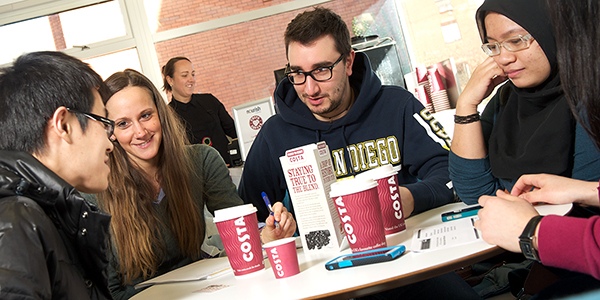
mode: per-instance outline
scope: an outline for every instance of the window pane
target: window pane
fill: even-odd
[[[462,38],[461,37],[460,31],[457,23],[455,22],[451,22],[453,23],[446,24],[441,26],[443,36],[446,43],[450,43],[453,42],[458,41]]]
[[[3,64],[10,63],[20,55],[26,52],[49,50],[56,50],[52,34],[48,20],[45,16],[40,18],[32,19],[27,21],[15,23],[3,26],[0,26],[0,35],[4,41],[19,41],[11,43],[9,47],[6,46],[0,47],[0,65]]]
[[[466,84],[470,76],[470,71],[475,69],[487,57],[480,48],[481,42],[474,16],[476,11],[484,0],[466,0],[456,1],[442,0],[438,1],[404,0],[399,3],[402,8],[405,31],[411,34],[406,36],[411,45],[415,66],[422,66],[429,67],[452,58],[455,62],[458,81],[460,85],[459,92]]]
[[[91,43],[98,42],[126,35],[125,27],[123,23],[123,19],[118,1],[113,1],[105,3],[65,12],[59,14],[65,41],[68,49],[78,45],[87,45]]]
[[[31,19],[16,23],[0,26],[0,36],[5,41],[16,41],[8,47],[0,47],[0,64],[9,63],[23,53],[47,50],[63,50],[78,46],[86,45],[126,35],[125,27],[118,0],[72,10],[56,14]]]
[[[84,62],[88,63],[103,79],[107,79],[111,75],[116,72],[122,71],[128,68],[136,70],[142,72],[139,58],[136,48],[130,49],[105,55],[84,60]]]

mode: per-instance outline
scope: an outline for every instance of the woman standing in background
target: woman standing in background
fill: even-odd
[[[228,148],[229,141],[227,137],[233,138],[237,138],[234,122],[226,110],[224,106],[216,97],[209,93],[194,94],[194,89],[196,81],[194,67],[190,60],[184,57],[173,57],[163,66],[162,71],[164,84],[163,89],[168,92],[173,93],[169,104],[186,123],[186,130],[190,144],[203,144],[211,146],[217,149],[227,165],[231,167],[232,163]]]

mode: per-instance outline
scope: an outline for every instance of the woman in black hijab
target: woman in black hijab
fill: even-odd
[[[549,215],[541,218],[531,203],[542,202],[552,204],[576,203],[596,208],[600,206],[599,199],[598,181],[582,181],[554,175],[542,174],[520,176],[510,195],[499,191],[497,197],[485,196],[480,198],[480,204],[484,207],[479,212],[480,221],[475,222],[475,226],[482,231],[482,237],[487,242],[515,252],[523,250],[539,257],[540,262],[561,279],[536,294],[533,299],[600,299],[600,216],[596,215],[589,218]],[[600,100],[598,96],[600,89],[600,59],[597,54],[600,43],[600,1],[576,0],[547,0],[548,7],[552,13],[557,41],[557,57],[562,84],[567,99],[580,122],[584,124],[598,147],[600,147]],[[536,229],[530,239],[533,243],[532,248],[522,247],[529,242],[520,236],[526,235],[527,227]],[[570,296],[594,289],[593,293],[580,296]],[[544,273],[545,278],[552,278]]]
[[[458,101],[456,109],[454,136],[449,157],[450,173],[456,193],[467,204],[476,204],[480,195],[492,195],[498,190],[511,190],[514,183],[521,175],[531,173],[548,173],[586,180],[597,181],[600,177],[600,155],[583,128],[575,122],[561,88],[556,59],[556,44],[551,25],[543,0],[524,1],[520,0],[486,0],[477,11],[476,18],[485,53],[489,56],[474,72]],[[480,118],[477,107],[499,84],[506,82],[491,99]]]

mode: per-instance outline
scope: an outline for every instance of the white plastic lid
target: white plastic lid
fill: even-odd
[[[372,179],[367,177],[357,177],[349,179],[344,179],[334,183],[330,185],[331,190],[330,195],[332,198],[344,195],[352,194],[367,190],[377,186],[379,184]]]
[[[367,177],[376,180],[389,177],[390,176],[398,174],[396,169],[395,171],[391,164],[387,164],[364,172],[357,175],[357,177]]]
[[[227,208],[218,210],[215,211],[213,221],[215,223],[229,220],[254,213],[258,210],[251,204],[246,204]]]

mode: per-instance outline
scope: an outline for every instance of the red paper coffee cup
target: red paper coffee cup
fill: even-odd
[[[417,66],[416,69],[417,82],[419,83],[428,81],[428,72],[427,67],[423,66]]]
[[[296,249],[295,237],[289,237],[264,244],[263,247],[267,255],[274,274],[277,279],[289,277],[300,273],[298,259]]]
[[[246,275],[264,269],[264,263],[256,213],[257,209],[251,204],[247,204],[214,211],[215,215],[213,221],[216,225],[235,276]]]
[[[387,235],[400,232],[406,229],[405,221],[402,209],[401,198],[398,185],[397,172],[391,165],[388,164],[362,173],[356,176],[359,177],[366,177],[375,180],[378,184],[377,188],[385,234]]]
[[[442,78],[437,68],[433,68],[428,70],[428,72],[431,83],[430,85],[432,94],[433,93],[438,91],[445,90],[445,87],[443,83]]]
[[[332,184],[330,195],[336,206],[338,213],[352,252],[357,252],[386,247],[387,245],[382,221],[381,210],[378,198],[377,187],[377,183],[371,179],[365,178],[355,178],[342,180]]]

